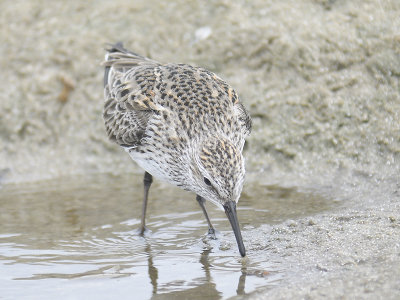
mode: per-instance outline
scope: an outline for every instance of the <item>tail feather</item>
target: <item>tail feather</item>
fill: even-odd
[[[109,60],[107,57],[110,57],[110,54],[118,54],[116,55],[121,56],[132,57],[130,56],[139,57],[145,60],[145,57],[139,55],[133,52],[128,50],[125,48],[124,47],[122,42],[118,42],[114,44],[107,44],[109,47],[105,49],[108,53],[107,53],[106,57],[106,61]]]
[[[104,86],[108,85],[109,74],[111,66],[116,69],[120,71],[125,72],[126,70],[139,65],[147,64],[158,64],[158,62],[154,61],[143,56],[137,54],[124,48],[122,42],[118,42],[114,44],[107,44],[108,48],[104,49],[107,51],[103,65],[105,66],[104,81]]]

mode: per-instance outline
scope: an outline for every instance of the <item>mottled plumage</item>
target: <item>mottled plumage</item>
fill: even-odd
[[[245,173],[242,153],[245,137],[251,132],[251,119],[243,106],[239,101],[237,94],[228,84],[213,73],[204,69],[184,64],[163,64],[128,51],[120,43],[110,47],[106,56],[104,84],[105,88],[104,121],[109,138],[124,148],[137,163],[148,173],[190,191],[194,192],[200,197],[225,208],[228,202],[238,202],[241,192]]]

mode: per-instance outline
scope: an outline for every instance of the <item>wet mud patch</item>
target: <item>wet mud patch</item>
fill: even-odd
[[[246,187],[242,194],[238,209],[240,211],[247,211],[246,216],[240,223],[256,227],[263,224],[274,224],[283,222],[292,219],[308,216],[338,208],[342,205],[342,202],[316,188],[284,187],[277,185],[266,185],[250,182]]]

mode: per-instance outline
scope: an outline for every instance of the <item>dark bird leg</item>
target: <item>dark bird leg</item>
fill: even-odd
[[[213,239],[216,239],[215,232],[215,230],[211,223],[206,210],[205,205],[205,199],[198,195],[196,195],[196,199],[198,202],[203,212],[208,224],[209,230],[208,228],[208,232],[209,236]]]
[[[147,206],[148,196],[150,187],[153,181],[152,175],[147,172],[145,172],[144,175],[144,181],[143,179],[144,185],[144,196],[142,208],[141,225],[140,231],[140,235],[143,235],[146,228],[145,227],[145,218]]]

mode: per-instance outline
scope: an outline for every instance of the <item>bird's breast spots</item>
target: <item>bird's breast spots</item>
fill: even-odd
[[[116,111],[120,112],[124,112],[126,109],[125,105],[122,103],[117,103],[116,106]]]
[[[200,155],[200,159],[205,167],[209,167],[211,166],[210,161],[210,156]]]
[[[125,102],[125,104],[128,110],[129,110],[133,111],[134,109],[134,108],[129,102]]]
[[[215,73],[214,75],[213,73],[212,78],[217,81],[221,80]]]
[[[217,89],[213,89],[211,93],[211,95],[213,98],[217,98],[219,95],[219,93]]]
[[[229,100],[230,98],[233,103],[234,103],[233,94],[233,90],[230,88],[228,88],[228,94]]]
[[[210,150],[208,148],[204,147],[202,149],[202,153],[206,154],[207,156],[211,156],[212,154]]]
[[[126,88],[127,89],[123,89],[120,93],[120,98],[123,98],[129,94],[130,90]]]
[[[227,147],[226,149],[225,147],[225,153],[229,161],[230,160],[233,158],[233,152],[231,147]]]
[[[142,102],[146,107],[147,108],[149,109],[150,107],[150,103],[149,99],[146,98],[142,100]]]
[[[166,137],[168,144],[177,144],[179,143],[179,139],[176,135],[174,136],[167,136],[167,139]]]

